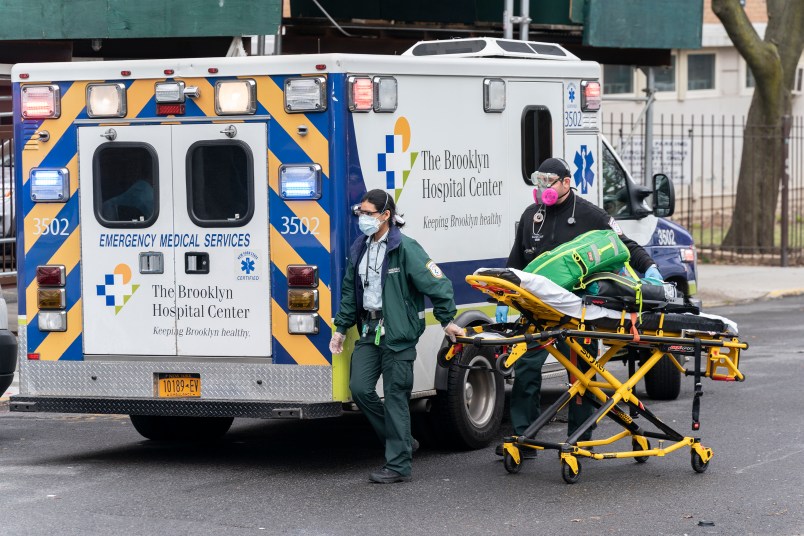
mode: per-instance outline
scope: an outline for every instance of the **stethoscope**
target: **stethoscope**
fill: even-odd
[[[535,236],[539,235],[544,224],[545,218],[545,206],[542,202],[533,218],[532,231],[532,235]],[[571,215],[567,220],[567,224],[572,226],[576,224],[575,214],[577,203],[577,194],[575,194],[573,198],[573,207]],[[536,223],[540,224],[538,229],[536,229]],[[575,187],[570,187],[570,190],[575,190]]]

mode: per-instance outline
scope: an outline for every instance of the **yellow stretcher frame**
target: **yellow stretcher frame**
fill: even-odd
[[[564,394],[530,425],[523,435],[506,437],[503,444],[504,466],[509,473],[520,472],[522,460],[520,449],[558,450],[563,479],[568,483],[577,483],[581,473],[580,458],[602,459],[631,458],[642,464],[651,456],[663,456],[686,446],[690,447],[692,468],[697,472],[704,472],[713,454],[712,450],[703,446],[697,437],[685,436],[671,428],[648,410],[634,392],[637,383],[666,355],[682,374],[695,376],[696,382],[693,406],[693,430],[699,429],[698,415],[701,392],[701,377],[722,381],[744,381],[744,376],[738,369],[740,350],[748,349],[748,344],[739,341],[733,334],[704,331],[669,332],[664,330],[664,313],[660,318],[657,329],[640,331],[635,314],[623,311],[618,326],[610,331],[598,328],[588,330],[585,320],[586,306],[579,319],[562,314],[526,290],[504,279],[492,276],[470,275],[465,278],[468,284],[502,303],[523,313],[516,324],[494,324],[467,328],[467,337],[461,337],[439,357],[439,364],[446,367],[464,345],[510,347],[510,351],[499,356],[496,363],[497,370],[504,375],[510,375],[514,363],[526,352],[528,345],[539,343],[560,363],[575,380]],[[577,395],[586,396],[598,410],[576,431],[563,442],[557,443],[536,440],[536,434]],[[629,348],[649,349],[650,355],[623,383],[606,370],[606,363]],[[588,441],[578,441],[583,433],[601,421],[606,416],[623,426],[623,431],[607,438]],[[590,367],[584,372],[555,346],[554,341],[561,339]],[[578,339],[600,341],[609,348],[601,357],[593,356],[579,343]],[[632,450],[600,453],[591,449],[612,444],[631,437]],[[633,413],[643,416],[660,431],[643,430],[633,419]],[[694,370],[690,372],[681,365],[674,354],[694,356]],[[659,448],[651,448],[648,438],[659,439]],[[631,416],[618,407],[621,402],[631,408]],[[481,337],[485,333],[494,333],[494,338]],[[702,359],[706,355],[705,369]]]

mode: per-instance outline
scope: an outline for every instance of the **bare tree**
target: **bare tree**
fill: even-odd
[[[723,246],[738,248],[759,248],[766,251],[773,247],[775,215],[781,179],[783,142],[781,132],[783,116],[790,114],[792,109],[791,92],[794,84],[796,67],[804,49],[804,0],[766,0],[768,21],[764,39],[758,35],[738,0],[712,0],[712,9],[722,23],[735,46],[748,65],[755,78],[755,88],[746,123],[735,206],[731,226],[723,241]]]

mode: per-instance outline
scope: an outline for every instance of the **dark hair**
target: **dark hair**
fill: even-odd
[[[381,189],[374,189],[369,191],[362,197],[361,202],[367,201],[373,205],[381,213],[386,210],[390,211],[389,225],[393,225],[401,229],[405,224],[404,220],[397,217],[396,206],[392,195]]]

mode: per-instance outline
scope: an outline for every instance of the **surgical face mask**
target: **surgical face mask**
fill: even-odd
[[[535,203],[543,204],[546,206],[551,206],[555,205],[558,200],[558,194],[555,189],[549,188],[544,188],[540,187],[533,190],[533,195]]]
[[[365,214],[359,216],[359,221],[358,223],[360,231],[365,235],[370,237],[377,233],[382,223],[376,218]]]

